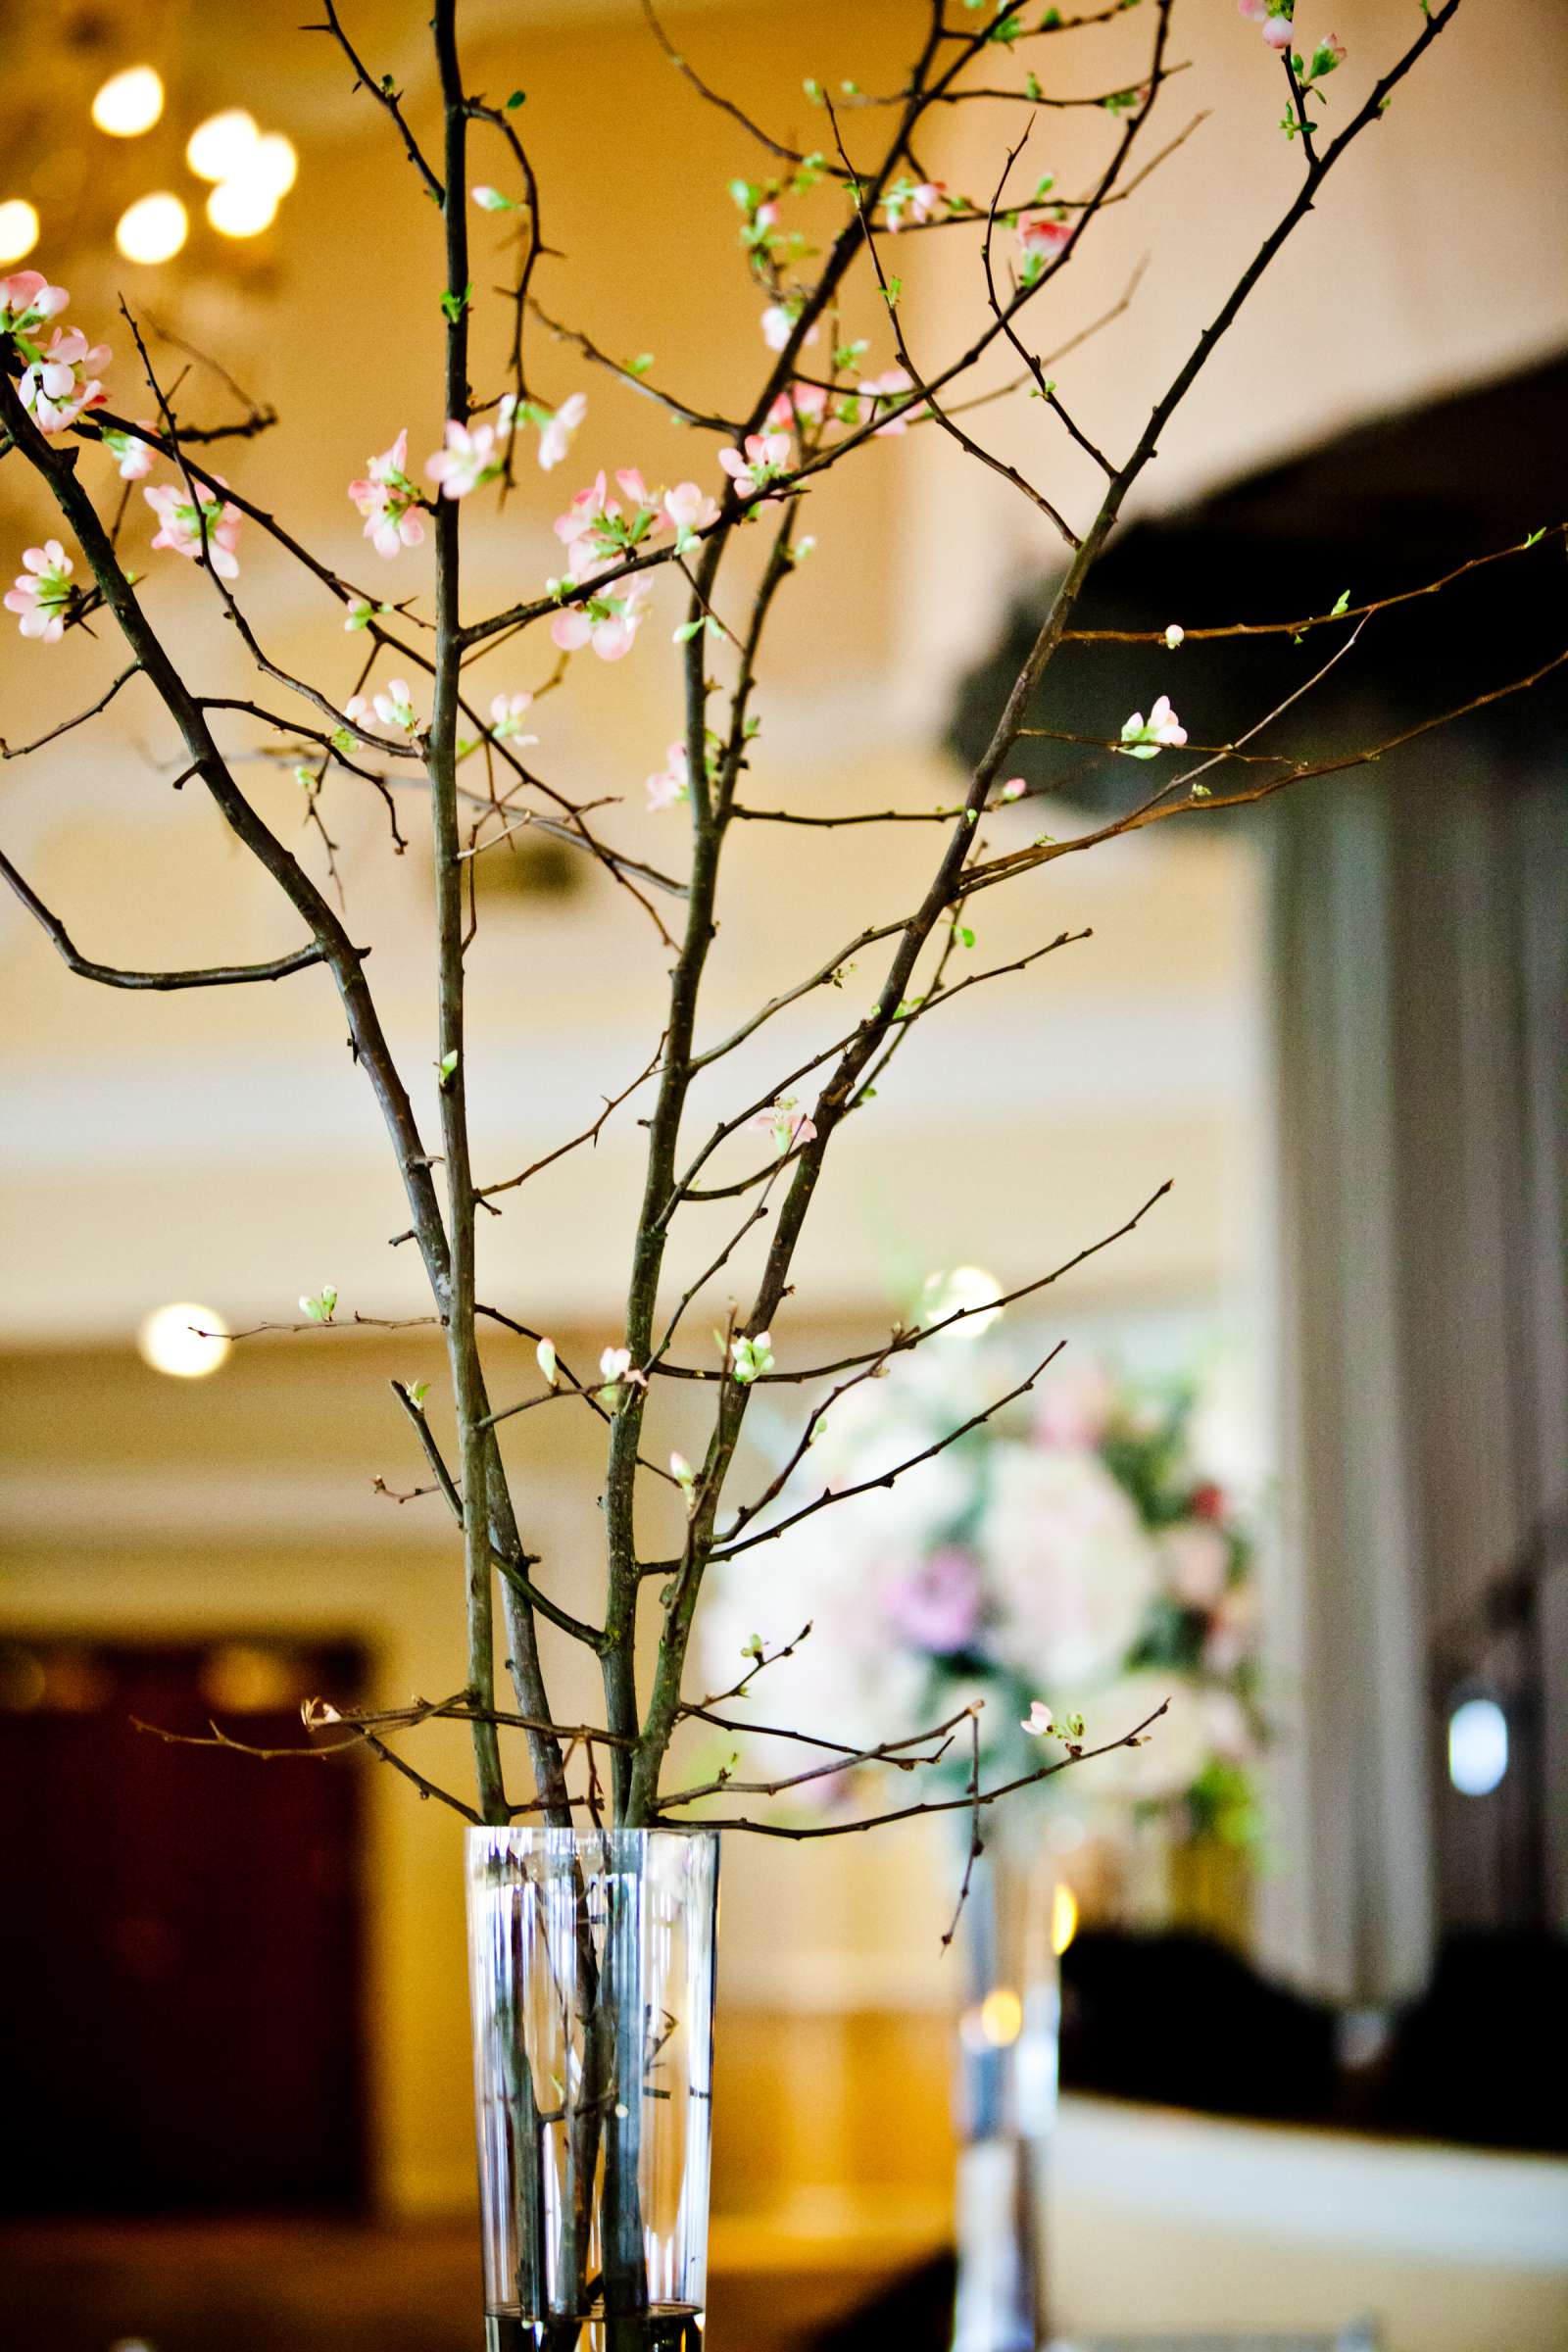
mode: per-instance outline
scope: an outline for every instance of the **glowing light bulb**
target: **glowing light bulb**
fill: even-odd
[[[1509,1736],[1507,1719],[1501,1707],[1491,1697],[1474,1697],[1456,1706],[1448,1722],[1448,1771],[1451,1784],[1458,1792],[1475,1798],[1492,1793],[1504,1778],[1509,1763]]]
[[[19,198],[0,202],[0,266],[22,260],[36,244],[40,231],[40,220],[36,209],[27,201]]]
[[[197,177],[219,183],[242,170],[261,143],[258,125],[248,111],[236,108],[223,111],[205,120],[189,137],[184,155],[188,167]]]
[[[277,211],[278,193],[259,178],[241,175],[222,180],[213,190],[208,199],[206,210],[211,224],[223,235],[233,238],[246,238],[262,233],[271,225]]]
[[[137,1349],[148,1366],[175,1378],[199,1378],[213,1373],[226,1360],[229,1346],[226,1324],[214,1310],[190,1301],[165,1305],[146,1316],[137,1333]]]
[[[284,133],[277,132],[265,135],[257,143],[250,157],[234,172],[224,176],[258,180],[279,198],[292,188],[297,178],[299,166],[297,151]]]
[[[920,1320],[928,1324],[941,1322],[962,1310],[962,1320],[954,1323],[944,1338],[971,1340],[979,1337],[1001,1314],[1002,1286],[983,1268],[964,1266],[929,1277],[920,1295]]]
[[[164,109],[165,90],[159,74],[150,66],[137,66],[119,73],[102,85],[91,103],[91,118],[97,128],[120,139],[138,136],[149,130],[158,121]]]
[[[978,2015],[979,2038],[983,2045],[993,2048],[1008,2047],[1017,2039],[1023,2026],[1023,2007],[1019,1995],[1011,1987],[998,1987],[987,1993],[980,2005]]]
[[[1078,1927],[1079,1907],[1073,1889],[1064,1883],[1056,1883],[1053,1896],[1051,1936],[1053,1952],[1058,1958],[1064,1953],[1074,1938]]]
[[[152,266],[169,260],[182,248],[188,233],[188,217],[182,201],[172,193],[157,192],[135,201],[121,218],[116,230],[116,246],[128,261]]]

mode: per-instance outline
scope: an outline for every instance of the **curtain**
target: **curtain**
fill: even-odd
[[[1388,2004],[1420,1990],[1450,1897],[1443,1868],[1441,1661],[1493,1605],[1500,1581],[1527,1566],[1547,1681],[1565,1657],[1560,1521],[1568,1447],[1568,1347],[1563,1276],[1564,1139],[1561,1082],[1568,893],[1568,795],[1563,778],[1498,736],[1468,731],[1424,747],[1386,775],[1322,783],[1285,801],[1270,831],[1280,1492],[1264,1584],[1274,1707],[1281,1735],[1271,1768],[1281,1862],[1264,1880],[1259,1936],[1266,1960],[1306,1987],[1346,2003]],[[1565,1758],[1537,1690],[1544,1739],[1519,1767],[1541,1781],[1539,1814],[1562,1834]],[[1566,1877],[1547,1829],[1538,1862],[1560,1920]],[[1366,713],[1366,741],[1389,729]]]

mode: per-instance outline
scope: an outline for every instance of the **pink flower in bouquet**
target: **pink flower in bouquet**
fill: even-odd
[[[909,1572],[887,1579],[880,1593],[888,1619],[900,1638],[913,1646],[936,1655],[947,1655],[962,1649],[978,1632],[980,1609],[980,1584],[977,1566],[971,1554],[952,1545],[934,1553]]]
[[[1211,1673],[1222,1676],[1234,1673],[1254,1651],[1256,1637],[1256,1600],[1250,1586],[1232,1587],[1223,1593],[1213,1613],[1203,1648],[1203,1666]]]
[[[160,518],[160,529],[151,542],[154,549],[167,548],[193,562],[205,556],[213,571],[225,579],[238,576],[239,567],[235,552],[242,518],[240,510],[227,501],[198,493],[198,502],[193,502],[183,484],[149,486],[142,494]]]
[[[63,430],[87,409],[105,404],[107,394],[95,371],[107,366],[113,355],[106,345],[89,345],[86,336],[78,328],[56,328],[41,355],[24,369],[18,388],[23,403],[46,436]]]
[[[74,565],[58,540],[50,539],[41,547],[25,549],[23,559],[24,569],[3,599],[5,607],[19,615],[20,634],[42,643],[58,643],[64,632],[64,615],[72,595],[70,581]]]
[[[1034,1432],[1042,1445],[1073,1448],[1094,1448],[1100,1445],[1109,1424],[1115,1404],[1114,1383],[1103,1367],[1093,1363],[1070,1364],[1061,1372],[1048,1374],[1038,1393]]]
[[[1167,1586],[1176,1599],[1186,1608],[1208,1613],[1217,1605],[1226,1588],[1231,1553],[1223,1535],[1209,1522],[1176,1525],[1162,1532],[1157,1541]]]

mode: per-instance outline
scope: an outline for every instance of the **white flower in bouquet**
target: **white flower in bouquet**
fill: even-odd
[[[708,1690],[732,1689],[748,1670],[748,1645],[757,1638],[769,1657],[794,1642],[808,1622],[814,1629],[789,1655],[769,1664],[746,1698],[727,1703],[724,1712],[855,1746],[871,1746],[915,1731],[925,1718],[927,1678],[923,1661],[890,1633],[878,1600],[879,1580],[886,1572],[887,1548],[876,1541],[874,1519],[850,1526],[856,1502],[830,1514],[831,1531],[818,1519],[781,1538],[775,1547],[710,1581],[700,1623],[702,1669]],[[784,1761],[781,1743],[757,1742],[749,1749],[749,1762],[778,1762],[782,1771],[800,1770],[805,1760],[799,1747]]]
[[[999,1440],[990,1449],[990,1498],[976,1539],[994,1613],[989,1645],[1032,1686],[1050,1694],[1084,1694],[1119,1667],[1136,1641],[1146,1610],[1160,1582],[1157,1555],[1131,1500],[1096,1454]]]
[[[1164,1668],[1125,1674],[1098,1694],[1086,1712],[1088,1743],[1094,1747],[1150,1717],[1167,1699],[1170,1705],[1137,1747],[1118,1747],[1098,1758],[1075,1785],[1075,1796],[1082,1802],[1122,1812],[1139,1804],[1165,1804],[1183,1796],[1209,1764],[1215,1746],[1206,1692],[1189,1678]]]

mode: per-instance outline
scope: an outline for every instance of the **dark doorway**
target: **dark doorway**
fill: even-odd
[[[135,1728],[136,1722],[200,1735],[216,1720],[254,1746],[298,1746],[302,1697],[363,1689],[366,1659],[357,1650],[236,1637],[203,1646],[119,1645],[64,1639],[0,1641],[0,2212],[174,2213],[230,2209],[356,2210],[365,2197],[360,1776],[349,1760],[270,1760],[167,1741]]]

